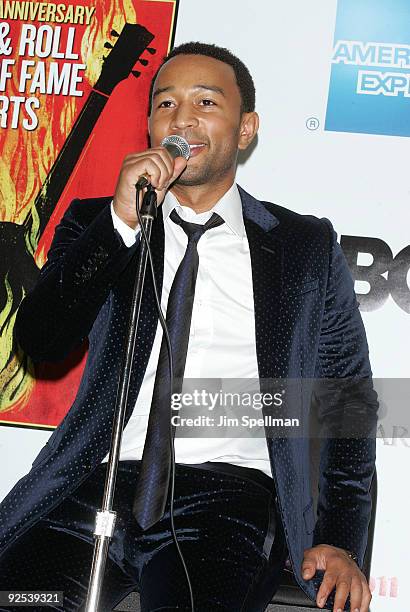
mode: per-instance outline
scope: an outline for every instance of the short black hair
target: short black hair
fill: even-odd
[[[244,63],[228,49],[217,45],[198,42],[188,42],[175,47],[164,59],[161,65],[156,72],[151,83],[149,95],[149,116],[151,113],[152,99],[154,83],[160,69],[171,59],[179,55],[200,55],[213,58],[223,62],[233,68],[241,98],[241,113],[246,112],[251,112],[255,110],[255,86],[251,75],[248,69]]]

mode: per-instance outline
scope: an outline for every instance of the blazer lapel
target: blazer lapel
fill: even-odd
[[[249,244],[251,258],[254,300],[256,348],[259,374],[260,379],[282,377],[278,340],[280,336],[278,330],[279,310],[282,287],[283,257],[283,245],[279,237],[277,228],[279,221],[263,204],[239,187],[243,208],[244,222]],[[145,323],[139,329],[137,335],[132,378],[128,403],[129,411],[134,404],[145,373],[155,336],[158,319],[151,275],[148,263],[139,319]],[[164,230],[162,212],[162,207],[158,207],[158,218],[154,221],[150,242],[159,297],[161,296],[164,270]],[[131,287],[134,279],[129,278]]]
[[[278,326],[280,302],[282,287],[283,257],[283,245],[278,235],[279,220],[260,202],[240,188],[240,192],[243,204],[244,222],[249,244],[251,260],[254,298],[256,347],[259,375],[260,379],[273,378],[282,376],[278,343],[279,333]]]

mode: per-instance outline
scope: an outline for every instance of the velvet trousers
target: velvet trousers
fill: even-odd
[[[285,563],[286,549],[283,530],[276,504],[273,480],[258,470],[221,463],[209,463],[196,465],[176,464],[174,515],[175,528],[191,581],[196,612],[261,612],[266,609],[276,589]],[[107,464],[102,464],[72,493],[50,513],[16,541],[0,559],[0,590],[64,591],[64,606],[28,608],[32,610],[54,609],[71,612],[83,610],[86,600],[93,549],[93,533],[96,509],[100,507]],[[191,610],[186,577],[170,531],[169,499],[163,518],[145,532],[140,529],[131,512],[135,486],[140,466],[140,461],[120,461],[114,505],[117,515],[115,532],[110,545],[99,612],[110,612],[132,591],[139,590],[141,612],[175,610],[187,612]],[[21,609],[4,606],[1,610]]]

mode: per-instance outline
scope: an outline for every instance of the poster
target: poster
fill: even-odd
[[[52,240],[55,228],[72,199],[109,195],[113,193],[119,168],[125,155],[147,147],[146,123],[150,82],[161,61],[172,45],[178,6],[175,0],[74,0],[69,4],[46,2],[0,2],[0,334],[0,424],[53,428],[61,421],[74,399],[86,358],[87,345],[80,346],[65,362],[35,364],[19,348],[13,336],[16,311],[24,295],[34,286]]]

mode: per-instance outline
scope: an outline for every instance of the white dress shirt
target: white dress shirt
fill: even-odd
[[[244,225],[241,201],[237,186],[233,185],[211,210],[197,215],[191,208],[181,205],[172,193],[168,192],[162,205],[165,235],[164,275],[161,302],[162,308],[165,314],[169,295],[176,271],[185,253],[188,240],[184,230],[169,218],[174,207],[183,220],[204,225],[214,211],[222,217],[225,223],[204,233],[198,243],[199,264],[184,378],[189,379],[258,379],[258,372],[255,339],[255,329],[252,275],[249,247]],[[177,463],[200,463],[208,461],[226,462],[241,466],[256,468],[271,476],[271,470],[265,437],[210,437],[178,438],[178,426],[175,438],[175,455]],[[132,415],[124,430],[120,455],[120,460],[141,460],[143,450],[162,336],[162,329],[159,323],[146,371]],[[122,221],[115,213],[111,204],[113,223],[128,247],[135,243],[136,232]]]

